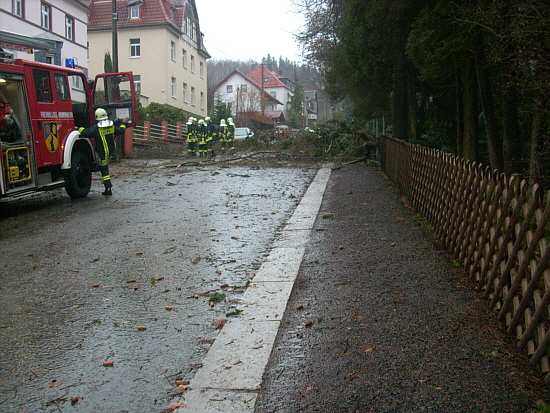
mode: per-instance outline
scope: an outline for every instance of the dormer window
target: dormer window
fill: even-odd
[[[137,6],[131,6],[129,9],[129,11],[130,19],[138,19],[140,18],[139,13],[139,5],[135,5]]]

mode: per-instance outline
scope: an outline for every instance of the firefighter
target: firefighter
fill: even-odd
[[[215,156],[214,150],[213,149],[213,145],[214,141],[217,136],[217,129],[216,125],[213,124],[210,117],[206,117],[205,119],[207,132],[207,154],[208,158],[211,158]]]
[[[188,154],[188,156],[192,157],[196,156],[197,148],[197,132],[198,126],[196,122],[198,120],[194,117],[190,117],[187,126],[188,126],[187,131]]]
[[[78,129],[82,138],[93,138],[95,142],[95,151],[99,160],[99,170],[102,176],[105,191],[101,194],[107,196],[112,195],[112,185],[108,166],[110,157],[115,155],[115,135],[123,135],[127,126],[123,120],[118,119],[114,121],[109,120],[106,110],[102,108],[98,108],[95,112],[95,117],[97,124],[89,128],[82,127]]]
[[[207,153],[207,130],[205,122],[202,118],[198,122],[198,129],[197,133],[198,137],[198,143],[199,157],[206,157]]]
[[[227,143],[227,147],[230,151],[234,151],[235,147],[234,148],[234,143],[235,125],[232,118],[230,116],[227,120],[228,124],[228,128],[226,141]]]
[[[220,119],[219,131],[220,151],[225,154],[227,138],[228,128],[224,119]]]
[[[186,124],[186,138],[187,146],[188,156],[192,156],[193,151],[194,153],[193,142],[193,117],[189,117],[189,118]]]

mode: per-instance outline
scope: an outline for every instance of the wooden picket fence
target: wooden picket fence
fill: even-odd
[[[548,226],[550,215],[550,204],[548,196],[539,185],[531,186],[519,176],[508,176],[490,171],[488,167],[461,159],[453,155],[386,137],[381,140],[381,164],[386,175],[399,187],[415,210],[427,220],[438,238],[458,262],[464,267],[479,291],[488,302],[490,309],[496,311],[498,320],[507,333],[516,336],[519,347],[526,350],[532,364],[539,365],[545,376],[545,382],[550,383],[550,368],[548,359],[550,342],[550,251]]]

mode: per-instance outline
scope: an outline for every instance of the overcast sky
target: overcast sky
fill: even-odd
[[[277,59],[281,56],[292,61],[299,61],[301,53],[299,47],[295,42],[293,36],[299,29],[302,23],[302,16],[293,12],[292,0],[272,0],[268,1],[254,0],[195,0],[198,13],[201,30],[204,34],[204,43],[207,50],[213,59],[247,60],[252,59],[259,61],[268,54]]]

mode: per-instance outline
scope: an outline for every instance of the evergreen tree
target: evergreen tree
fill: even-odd
[[[110,52],[106,52],[104,56],[104,73],[113,73],[113,64]]]
[[[301,129],[304,124],[304,105],[305,97],[302,83],[297,79],[296,69],[295,71],[294,90],[294,94],[291,98],[291,104],[289,112],[289,127],[296,129]]]
[[[216,101],[214,112],[212,119],[213,123],[218,124],[219,124],[220,120],[222,119],[227,120],[227,118],[232,116],[231,113],[231,103],[228,103],[224,102],[218,97]]]

